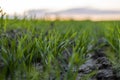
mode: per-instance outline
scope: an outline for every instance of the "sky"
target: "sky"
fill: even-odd
[[[68,9],[73,8],[93,8],[103,10],[120,10],[120,0],[0,0],[0,7],[8,14],[12,14],[16,13],[21,14],[25,11],[35,9],[47,9],[52,11],[56,11]]]

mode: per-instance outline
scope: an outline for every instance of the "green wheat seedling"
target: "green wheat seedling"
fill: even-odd
[[[51,79],[60,80],[62,72],[63,72],[64,77],[61,79],[66,80],[76,80],[78,73],[77,71],[80,67],[86,60],[85,58],[88,53],[90,53],[96,49],[90,49],[90,51],[87,49],[91,46],[94,46],[99,39],[100,38],[105,38],[110,46],[108,50],[108,57],[114,65],[114,66],[118,66],[119,65],[118,63],[120,55],[120,26],[119,22],[120,21],[116,22],[116,27],[114,26],[114,22],[110,21],[97,22],[87,21],[73,21],[75,20],[69,21],[53,21],[37,20],[31,19],[33,20],[25,19],[20,19],[16,17],[16,18],[12,19],[6,18],[5,20],[5,15],[3,15],[3,12],[0,8],[0,14],[1,18],[0,27],[1,31],[0,38],[0,79],[2,80],[6,79],[6,80],[11,78],[13,80],[47,80]],[[86,80],[90,77],[96,73],[94,72],[93,72],[82,78],[83,80],[85,79]],[[116,67],[117,71],[120,68]],[[4,64],[2,68],[1,63]],[[65,70],[64,68],[65,65]]]
[[[3,12],[3,11],[0,7],[0,33],[2,31],[6,31],[6,21],[5,23],[6,19],[5,21],[4,18],[6,14],[7,13]]]

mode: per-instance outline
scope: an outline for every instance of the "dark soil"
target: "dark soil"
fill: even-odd
[[[105,49],[106,51],[106,47],[109,47],[108,43],[104,40],[106,39],[100,38],[102,39],[99,39],[97,44],[96,44],[92,47],[93,51],[93,52],[87,54],[86,57],[86,62],[80,66],[79,65],[79,69],[77,70],[73,70],[73,72],[77,72],[78,74],[76,80],[83,80],[84,77],[89,74],[93,72],[94,71],[96,71],[96,73],[91,76],[90,77],[88,80],[120,80],[116,75],[116,73],[113,68],[112,64],[106,56]],[[65,76],[64,76],[68,71],[69,67],[68,63],[70,55],[71,57],[72,55],[72,53],[73,51],[71,47],[70,46],[67,50],[63,50],[62,55],[63,56],[62,61],[60,58],[59,61],[62,69],[61,72],[61,80],[63,80]],[[27,32],[25,31],[20,32],[22,31],[20,30],[12,30],[10,31],[9,31],[6,33],[1,34],[0,37],[0,38],[3,37],[7,37],[11,39],[16,39],[16,41],[18,36],[21,37],[23,33]],[[40,71],[44,71],[42,70],[43,68],[43,67],[41,63],[39,62],[37,63],[34,64],[34,65],[36,68],[37,69]],[[2,69],[4,65],[1,59],[0,61],[0,69]],[[55,80],[54,76],[52,76],[51,75],[50,80],[54,80],[53,79]],[[53,25],[52,23],[51,26]],[[101,45],[102,43],[102,47]]]
[[[93,75],[91,77],[89,80],[120,80],[120,79],[118,79],[114,70],[112,66],[112,64],[108,59],[105,54],[106,54],[105,51],[108,46],[109,48],[109,46],[106,41],[102,38],[102,40],[101,38],[98,42],[92,49],[94,49],[94,50],[93,52],[88,54],[87,57],[87,59],[85,63],[81,66],[80,67],[78,73],[78,75],[77,80],[82,80],[82,76],[83,77],[90,73],[94,71],[95,71],[97,72]],[[105,44],[99,47],[98,46],[102,44]]]

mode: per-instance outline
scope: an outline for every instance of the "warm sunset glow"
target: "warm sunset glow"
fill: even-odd
[[[38,16],[35,18],[40,19],[42,17],[49,19],[55,19],[59,17],[59,18],[64,19],[70,19],[81,20],[85,19],[98,20],[105,19],[110,20],[108,19],[115,20],[120,20],[120,0],[0,0],[0,6],[8,15],[13,16],[15,14],[23,16],[23,15],[27,13],[27,16]],[[71,10],[69,9],[73,9],[72,11],[68,11],[66,10]],[[30,11],[32,12],[29,12]]]
[[[108,10],[106,9],[111,10],[111,9],[114,10],[120,10],[120,0],[0,0],[0,6],[9,14],[17,13],[20,14],[27,10],[34,9],[49,9],[53,11],[57,10],[61,10],[66,9],[78,7],[89,7],[97,9],[101,9],[104,10],[102,9]]]

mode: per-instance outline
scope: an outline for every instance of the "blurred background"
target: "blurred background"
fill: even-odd
[[[58,19],[65,20],[87,20],[85,19],[90,20],[120,20],[120,0],[0,0],[0,6],[9,16],[9,18],[13,18],[15,15],[21,18],[25,16],[28,18],[33,17],[35,19],[47,19],[54,20]]]

